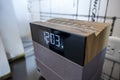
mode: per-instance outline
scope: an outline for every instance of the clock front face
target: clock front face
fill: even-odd
[[[32,37],[33,41],[34,41],[47,48],[64,57],[78,64],[83,66],[84,65],[85,49],[85,43],[86,39],[85,37],[76,35],[69,33],[57,30],[42,26],[34,24],[30,24],[31,28]]]
[[[61,32],[53,30],[47,29],[40,29],[39,32],[39,39],[42,45],[43,45],[48,48],[53,50],[61,54],[62,55],[64,54],[62,54],[64,50],[63,39],[64,37]]]

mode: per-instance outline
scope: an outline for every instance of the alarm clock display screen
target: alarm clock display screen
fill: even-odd
[[[84,65],[85,48],[85,44],[86,38],[80,35],[76,35],[71,33],[72,32],[66,32],[59,30],[58,30],[51,28],[40,25],[32,24],[29,25],[31,26],[32,40],[34,41],[48,49],[54,51],[55,53],[60,55],[80,65]]]
[[[56,51],[62,55],[64,54],[62,54],[64,50],[63,38],[62,34],[58,31],[47,29],[48,30],[42,29],[40,29],[39,32],[39,38],[41,42],[41,44],[48,48],[52,49],[52,50]]]
[[[43,35],[44,40],[47,45],[52,45],[58,48],[63,49],[64,48],[63,45],[62,37],[58,34],[55,34],[47,31],[43,31],[42,35]]]

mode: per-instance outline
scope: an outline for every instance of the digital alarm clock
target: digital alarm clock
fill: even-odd
[[[85,57],[84,53],[85,45],[84,47],[85,43],[85,39],[87,39],[83,36],[80,36],[76,34],[70,33],[60,30],[59,30],[52,28],[47,27],[43,25],[37,25],[31,24],[31,28],[32,32],[33,40],[34,41],[51,50],[64,57],[78,64],[83,66],[84,64],[84,55]]]
[[[109,24],[103,23],[99,23],[83,21],[70,19],[56,18],[55,19],[51,19],[45,22],[37,21],[39,22],[34,22],[30,23],[32,37],[35,54],[37,65],[38,70],[41,71],[43,77],[47,80],[98,80],[100,77],[104,60],[106,48],[107,41],[109,33]]]

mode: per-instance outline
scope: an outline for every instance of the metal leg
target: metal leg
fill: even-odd
[[[109,80],[111,80],[113,71],[115,64],[115,62],[113,62],[113,64],[110,75]]]

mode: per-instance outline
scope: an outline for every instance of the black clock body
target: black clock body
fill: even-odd
[[[50,28],[47,26],[39,25],[30,23],[31,28],[31,32],[33,41],[34,41],[40,44],[48,49],[49,49],[55,52],[55,53],[60,55],[78,64],[82,66],[84,66],[85,54],[85,53],[86,37],[84,36],[74,34],[70,32],[70,33],[63,31],[51,28]]]

